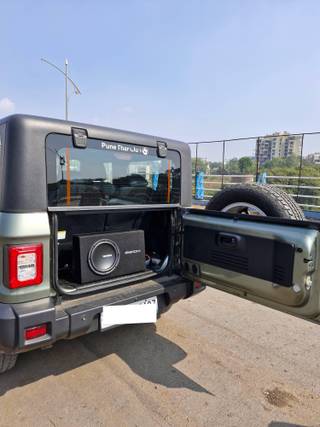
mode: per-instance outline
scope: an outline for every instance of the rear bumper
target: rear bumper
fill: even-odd
[[[121,305],[130,303],[154,296],[158,296],[159,314],[165,311],[174,303],[204,289],[204,287],[195,289],[192,283],[178,276],[169,277],[162,277],[156,280],[150,280],[129,286],[75,299],[66,299],[57,305],[56,298],[47,298],[32,302],[17,304],[0,304],[0,351],[18,353],[50,345],[61,339],[69,339],[98,330],[100,326],[100,315],[104,305]],[[48,335],[27,342],[24,337],[26,328],[36,326],[44,323],[48,326]]]

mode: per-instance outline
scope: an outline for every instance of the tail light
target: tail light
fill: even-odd
[[[8,271],[7,281],[8,283],[8,287],[12,289],[41,284],[43,279],[43,248],[42,244],[32,244],[28,245],[10,246],[7,249]]]

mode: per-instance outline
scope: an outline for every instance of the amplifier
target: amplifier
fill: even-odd
[[[140,230],[125,232],[73,235],[73,259],[72,268],[74,281],[81,284],[98,281],[144,271],[145,269],[145,250],[144,231]]]

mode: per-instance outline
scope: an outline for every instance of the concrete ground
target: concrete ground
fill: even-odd
[[[283,427],[291,425],[320,426],[320,327],[214,290],[209,289],[192,299],[180,302],[161,318],[157,325],[141,325],[122,327],[103,334],[97,333],[68,342],[59,342],[52,350],[32,352],[21,356],[15,369],[0,377],[0,426],[7,426],[177,426],[262,426]]]

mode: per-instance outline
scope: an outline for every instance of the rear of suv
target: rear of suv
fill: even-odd
[[[320,224],[302,220],[303,216],[284,218],[244,215],[238,212],[220,212],[190,208],[192,188],[191,157],[188,145],[177,141],[124,131],[78,123],[16,114],[0,121],[0,373],[14,367],[18,353],[49,346],[61,339],[69,339],[98,330],[103,331],[121,324],[155,322],[158,316],[179,300],[189,297],[209,286],[316,323],[320,323]],[[294,202],[278,190],[271,193],[267,187],[246,189],[245,198],[253,192],[267,192],[272,206],[280,202],[292,207]],[[233,202],[228,191],[228,204]]]
[[[102,315],[106,307],[143,304],[156,305],[149,317],[157,316],[177,301],[194,293],[193,282],[180,276],[181,208],[190,205],[191,189],[191,160],[188,146],[180,142],[111,129],[29,116],[15,115],[0,121],[1,140],[0,243],[0,350],[2,354],[2,371],[12,367],[18,353],[49,345],[60,339],[67,339],[100,329],[112,328],[111,314]],[[130,322],[130,317],[125,320],[118,319],[116,324]]]

